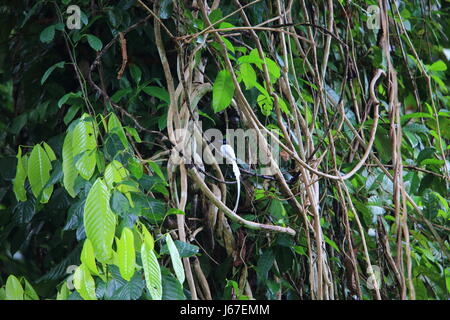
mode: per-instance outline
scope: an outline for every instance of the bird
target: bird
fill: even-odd
[[[236,158],[235,153],[232,147],[227,143],[226,139],[224,139],[223,142],[222,146],[220,147],[220,151],[223,156],[230,161],[232,165],[232,169],[237,182],[237,197],[235,207],[233,211],[234,212],[236,212],[239,203],[240,193],[240,171],[237,163],[238,159]]]

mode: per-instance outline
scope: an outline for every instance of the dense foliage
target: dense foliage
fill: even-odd
[[[212,1],[152,0],[22,0],[0,2],[0,299],[448,299],[450,295],[450,156],[450,101],[447,64],[450,57],[450,6],[447,1],[219,0]],[[241,146],[225,134],[231,129],[253,130],[272,170],[268,171],[246,159],[220,165],[213,156],[223,144],[204,133],[217,128],[234,148]],[[80,8],[79,28],[69,27],[77,22],[76,9]],[[272,147],[274,142],[281,147],[279,155]],[[188,140],[183,129],[194,134]]]

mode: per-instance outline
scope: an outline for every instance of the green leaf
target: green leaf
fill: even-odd
[[[163,221],[165,217],[166,211],[166,203],[158,199],[153,198],[149,196],[144,196],[140,194],[136,193],[132,193],[132,198],[135,204],[136,210],[138,210],[140,213],[142,215],[149,219],[153,223],[158,223]]]
[[[68,290],[67,283],[65,282],[63,282],[60,289],[57,294],[56,300],[67,300],[70,293],[69,288]]]
[[[218,74],[214,83],[213,88],[213,99],[212,106],[215,113],[219,112],[227,108],[230,104],[234,95],[235,88],[230,73],[226,70],[221,70]]]
[[[279,98],[278,100],[280,109],[286,114],[289,115],[290,113],[289,109],[285,101],[283,100],[285,99]]]
[[[54,161],[56,160],[56,156],[54,152],[50,146],[45,142],[43,144],[44,148],[47,153],[48,157],[50,161]]]
[[[279,79],[280,75],[280,69],[276,63],[276,62],[269,58],[265,58],[265,60],[268,70],[270,78],[270,81],[273,83],[277,81]]]
[[[256,74],[252,66],[248,63],[244,63],[240,65],[240,69],[241,75],[247,90],[248,90],[254,87],[256,82]]]
[[[132,76],[132,77],[136,83],[137,84],[139,84],[141,80],[142,74],[142,72],[138,66],[134,64],[129,64],[129,69]]]
[[[99,274],[95,260],[94,251],[92,244],[89,238],[84,241],[83,248],[81,254],[80,260],[88,269],[92,274],[99,275]]]
[[[107,299],[116,300],[136,300],[140,298],[145,285],[145,283],[142,278],[142,272],[136,272],[132,278],[128,281],[127,281],[121,277],[120,273],[113,264],[111,267],[111,272],[113,276],[113,280],[108,282],[107,293]]]
[[[122,217],[125,217],[130,211],[130,203],[128,199],[120,192],[116,190],[115,189],[112,193],[111,200],[111,208],[114,213]]]
[[[235,28],[233,27],[236,27],[232,24],[228,22],[221,22],[219,25],[219,29]]]
[[[55,64],[48,68],[44,74],[41,79],[41,85],[45,83],[45,82],[51,74],[56,68],[60,68],[60,69],[64,67],[65,63],[66,62],[62,61]]]
[[[81,105],[72,105],[68,110],[65,115],[63,121],[64,119],[64,123],[67,125],[71,122],[80,109],[81,107]]]
[[[89,34],[88,33],[87,38],[88,42],[91,47],[92,48],[96,51],[100,51],[102,48],[103,47],[102,42],[99,38],[93,35]]]
[[[226,38],[222,36],[220,37],[221,39],[224,43],[227,48],[227,50],[232,51],[230,52],[235,53],[235,51],[234,47],[230,41]]]
[[[441,60],[434,62],[429,68],[430,71],[446,71],[447,69],[447,67],[445,63]]]
[[[325,242],[335,249],[337,252],[341,252],[340,251],[337,245],[334,241],[330,239],[325,235],[324,234],[324,238]]]
[[[78,172],[85,180],[89,180],[92,176],[95,170],[96,160],[95,151],[97,147],[95,131],[94,130],[94,125],[89,121],[84,120],[90,116],[84,113],[79,122],[73,130],[72,141],[73,156],[75,157],[79,156],[78,160],[75,162],[75,166]]]
[[[154,250],[154,239],[150,232],[148,230],[145,226],[146,225],[141,224],[142,228],[142,236],[143,240],[146,244],[151,250]]]
[[[167,211],[166,216],[173,215],[185,215],[185,212],[179,209],[175,208],[171,208]]]
[[[128,147],[128,142],[125,133],[124,129],[120,121],[114,113],[111,113],[110,117],[108,121],[108,132],[117,134],[119,137],[124,147]]]
[[[115,187],[127,197],[130,203],[131,207],[134,207],[134,205],[130,192],[137,192],[139,191],[138,187],[133,185],[127,184],[119,184],[124,181],[130,176],[129,172],[121,163],[114,159],[105,169],[105,181],[108,187],[111,189]]]
[[[177,278],[180,282],[182,284],[184,283],[185,277],[184,269],[180,255],[176,246],[169,233],[166,236],[166,240],[168,248],[171,258],[173,268],[175,272]]]
[[[135,270],[135,256],[134,239],[133,232],[128,228],[124,228],[122,232],[122,236],[117,242],[118,268],[119,266],[120,273],[123,278],[128,281],[133,277]]]
[[[40,41],[44,43],[49,43],[53,40],[55,33],[55,25],[51,25],[47,27],[40,33]]]
[[[136,129],[131,127],[126,126],[125,129],[128,133],[128,134],[132,136],[136,142],[141,143],[142,141]]]
[[[27,200],[25,187],[24,188],[24,184],[27,174],[27,156],[22,157],[22,150],[20,145],[18,149],[17,158],[16,175],[13,181],[13,190],[15,194],[17,201],[25,201]]]
[[[7,280],[5,288],[6,300],[24,300],[24,291],[20,283],[20,282],[14,275],[10,275]]]
[[[77,92],[70,92],[66,94],[59,99],[57,104],[60,109],[62,106],[63,105],[69,101],[69,99],[74,98],[74,99],[82,97],[81,96],[81,92],[79,91]]]
[[[22,279],[24,282],[24,300],[39,300],[39,298],[36,292],[29,282],[24,278]]]
[[[255,54],[240,56],[242,57],[238,58],[238,62],[242,64],[243,63],[252,63],[258,66],[259,66],[264,62],[258,55],[256,50],[256,56]]]
[[[164,269],[162,280],[163,294],[162,299],[165,300],[186,300],[186,297],[183,290],[183,287],[177,279],[166,269]]]
[[[108,188],[101,178],[98,178],[89,191],[84,209],[84,225],[87,238],[91,240],[94,250],[95,255],[100,262],[107,263],[112,256],[112,244],[114,237],[116,221],[116,217],[110,207],[110,193]]]
[[[196,255],[199,251],[199,247],[188,243],[177,240],[174,241],[174,242],[181,258],[188,258]],[[168,245],[163,245],[160,251],[161,256],[163,254],[169,254]]]
[[[45,190],[44,187],[47,183],[50,177],[50,171],[52,168],[49,157],[43,148],[38,144],[33,149],[31,153],[30,157],[28,161],[28,175],[32,191],[35,197],[38,198],[41,194],[40,203],[47,203],[53,191],[53,186],[47,187]]]
[[[132,174],[136,179],[140,179],[143,175],[144,173],[144,169],[142,164],[140,160],[135,157],[130,157],[128,160],[128,166]]]
[[[75,181],[78,175],[74,162],[74,156],[72,142],[73,144],[73,131],[69,131],[66,135],[63,145],[62,151],[62,155],[63,163],[62,162],[63,170],[63,183],[65,188],[71,197],[75,198],[76,194],[77,194],[74,189]]]
[[[256,270],[258,278],[258,282],[262,282],[266,281],[269,270],[271,269],[273,265],[275,260],[275,256],[273,250],[267,248],[259,258],[257,264]]]
[[[148,163],[152,170],[162,181],[166,181],[166,179],[158,164],[154,162],[150,161],[148,161]]]
[[[446,268],[445,270],[445,274],[446,284],[447,292],[450,293],[450,268]]]
[[[84,300],[97,300],[95,289],[95,282],[93,278],[84,264],[81,264],[76,270],[74,274],[73,283],[75,288]]]
[[[155,254],[153,250],[148,243],[144,241],[141,247],[141,254],[142,266],[144,270],[145,279],[147,288],[153,300],[162,300],[162,279],[160,267]]]
[[[160,87],[152,86],[148,86],[142,89],[147,95],[153,96],[167,103],[168,105],[170,102],[170,97],[168,91]]]

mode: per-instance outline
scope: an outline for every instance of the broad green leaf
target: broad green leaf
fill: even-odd
[[[126,126],[125,128],[124,126],[125,130],[129,133],[128,134],[132,136],[136,142],[141,143],[142,141],[136,129],[135,128]]]
[[[234,95],[235,88],[233,83],[232,78],[228,70],[221,70],[218,74],[214,83],[213,88],[213,99],[212,106],[215,113],[219,112],[227,108],[230,104]]]
[[[90,239],[86,239],[83,245],[83,249],[82,250],[80,259],[83,264],[88,268],[89,272],[95,275],[99,275],[99,274],[95,260],[94,250],[91,242]]]
[[[445,270],[445,274],[446,284],[447,292],[450,293],[450,268],[446,268]]]
[[[439,60],[435,62],[429,67],[430,72],[431,71],[445,71],[447,70],[447,66],[446,65],[442,60]]]
[[[175,272],[175,275],[182,285],[183,284],[185,279],[184,267],[177,248],[175,244],[170,235],[171,234],[167,234],[166,236],[166,240],[170,256],[171,256],[172,265]]]
[[[227,50],[232,51],[230,52],[235,53],[235,51],[234,47],[230,41],[226,38],[222,36],[220,37],[221,39],[224,43],[227,48]]]
[[[96,159],[95,152],[97,146],[95,133],[94,126],[91,121],[85,121],[85,119],[90,116],[87,114],[83,114],[80,121],[76,126],[73,131],[72,138],[72,146],[73,154],[74,158],[80,157],[75,163],[75,166],[79,173],[84,179],[89,180],[92,176],[94,172],[96,163]]]
[[[102,42],[99,38],[93,35],[89,34],[88,33],[87,38],[88,42],[91,47],[92,48],[96,51],[100,51],[102,48],[103,47]]]
[[[106,167],[105,172],[105,181],[107,185],[110,189],[113,189],[117,183],[121,182],[129,176],[129,172],[128,171],[119,161],[115,160],[114,160]]]
[[[130,211],[130,203],[126,196],[117,190],[113,190],[111,197],[111,201],[110,205],[113,212],[121,217],[126,217]]]
[[[128,228],[123,228],[121,239],[117,241],[117,247],[118,265],[121,275],[125,280],[130,281],[134,274],[135,270],[135,256],[134,239],[133,232]]]
[[[110,193],[108,188],[101,178],[98,178],[89,191],[84,209],[84,225],[87,238],[91,240],[94,250],[95,256],[100,262],[107,263],[112,256],[112,243],[114,239],[115,228],[116,222],[116,218],[110,207]]]
[[[166,212],[166,216],[171,215],[185,215],[185,212],[179,209],[175,208],[171,208]]]
[[[10,275],[7,280],[6,283],[5,290],[6,296],[6,300],[24,300],[24,291],[21,285],[19,280],[13,275]]]
[[[110,117],[108,121],[108,132],[112,133],[116,133],[119,137],[124,147],[128,147],[128,142],[125,133],[124,129],[120,121],[114,113],[111,113]]]
[[[242,64],[243,63],[252,63],[258,66],[260,66],[264,61],[257,55],[259,54],[253,54],[249,55],[245,55],[238,58],[238,62]]]
[[[24,188],[24,184],[27,174],[27,156],[22,157],[22,150],[20,146],[19,147],[18,152],[16,157],[17,157],[16,175],[13,181],[13,190],[18,201],[25,201],[27,200],[25,187]]]
[[[144,241],[141,246],[141,254],[142,266],[144,270],[145,279],[147,288],[153,300],[162,300],[162,279],[160,266],[157,260],[157,258],[153,250],[148,243]]]
[[[199,247],[179,240],[175,240],[174,242],[178,250],[179,254],[181,258],[186,258],[194,256],[199,252]],[[169,251],[167,245],[163,245],[160,251],[161,256],[163,254],[169,254]]]
[[[58,68],[63,68],[65,64],[64,60],[55,64],[48,68],[44,74],[41,79],[41,85],[44,84],[44,83],[55,69]]]
[[[243,80],[247,90],[248,90],[254,87],[256,82],[256,74],[252,66],[248,63],[244,63],[240,65],[240,68],[241,76]]]
[[[75,288],[84,300],[97,300],[95,289],[95,282],[93,278],[84,264],[82,264],[75,270],[73,282]]]
[[[44,43],[49,43],[53,40],[55,33],[55,25],[51,25],[47,27],[40,33],[40,41]]]
[[[142,72],[139,67],[135,64],[129,64],[129,69],[132,76],[132,77],[136,83],[137,84],[139,84],[141,80],[142,74]]]
[[[39,298],[36,292],[29,282],[24,278],[23,277],[24,285],[24,300],[39,300]]]
[[[57,294],[56,300],[67,300],[70,293],[69,288],[68,290],[67,284],[65,281],[61,286],[61,287]]]
[[[219,29],[235,28],[233,27],[236,27],[232,24],[228,22],[221,22],[219,25]]]
[[[279,98],[278,100],[280,109],[286,114],[289,115],[290,113],[289,109],[285,101],[283,100],[285,99]]]
[[[128,160],[128,167],[133,176],[137,179],[139,179],[143,176],[144,172],[144,169],[142,164],[140,160],[135,157],[130,157]]]
[[[166,179],[158,164],[152,161],[148,161],[149,166],[150,166],[154,173],[156,173],[161,180],[165,182],[166,180]]]
[[[68,125],[73,119],[80,109],[81,107],[81,105],[77,104],[73,104],[75,105],[71,105],[69,109],[67,111],[63,119],[65,124]]]
[[[151,96],[153,96],[167,103],[168,105],[170,102],[170,98],[169,94],[167,90],[160,87],[152,86],[147,86],[142,89],[145,93]]]
[[[276,63],[276,62],[269,58],[265,58],[265,60],[268,70],[270,78],[270,81],[273,83],[277,81],[279,79],[280,75],[280,69]]]
[[[65,188],[71,197],[75,198],[76,194],[77,194],[74,189],[75,181],[78,175],[74,162],[73,143],[73,131],[69,131],[66,135],[63,145],[62,151],[62,155],[63,163],[62,161],[63,171],[63,183]]]
[[[121,163],[114,159],[105,169],[105,181],[107,185],[110,189],[114,188],[115,184],[119,184],[116,189],[123,193],[128,199],[132,208],[134,205],[130,192],[137,192],[139,191],[138,187],[133,185],[127,184],[120,184],[122,182],[126,180],[130,176],[129,172]]]
[[[341,252],[340,251],[336,243],[325,235],[324,234],[324,238],[325,242],[335,249],[337,252]]]
[[[143,290],[145,286],[145,281],[143,281],[143,272],[135,272],[134,276],[128,281],[122,278],[118,269],[113,264],[110,269],[112,274],[113,278],[112,280],[108,282],[107,287],[105,294],[108,300],[135,300],[139,299],[142,295]]]
[[[47,153],[48,157],[50,161],[54,161],[56,160],[56,156],[54,152],[50,146],[45,142],[43,144],[44,148]]]
[[[79,92],[70,92],[66,94],[59,99],[57,104],[58,106],[58,108],[60,108],[69,101],[69,100],[73,98],[74,99],[81,98],[82,95],[81,91],[77,91]]]
[[[163,271],[162,281],[163,291],[163,300],[186,300],[186,296],[185,296],[182,284],[169,272],[170,271],[166,269],[164,270]]]
[[[147,244],[148,248],[150,248],[152,251],[154,248],[154,239],[153,237],[146,227],[142,224],[141,223],[142,231],[142,235],[143,241]]]
[[[44,191],[43,188],[47,183],[50,177],[50,171],[52,168],[49,157],[43,148],[38,144],[33,149],[29,158],[28,163],[28,176],[33,194],[37,199],[41,194],[40,203],[47,203],[53,191],[53,186],[47,187]]]

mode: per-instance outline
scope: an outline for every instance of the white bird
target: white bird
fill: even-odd
[[[233,211],[234,212],[236,212],[239,203],[240,193],[240,173],[239,168],[237,164],[237,159],[233,149],[229,144],[225,143],[220,147],[220,151],[224,157],[230,161],[231,161],[233,172],[237,182],[237,197],[235,207]]]

